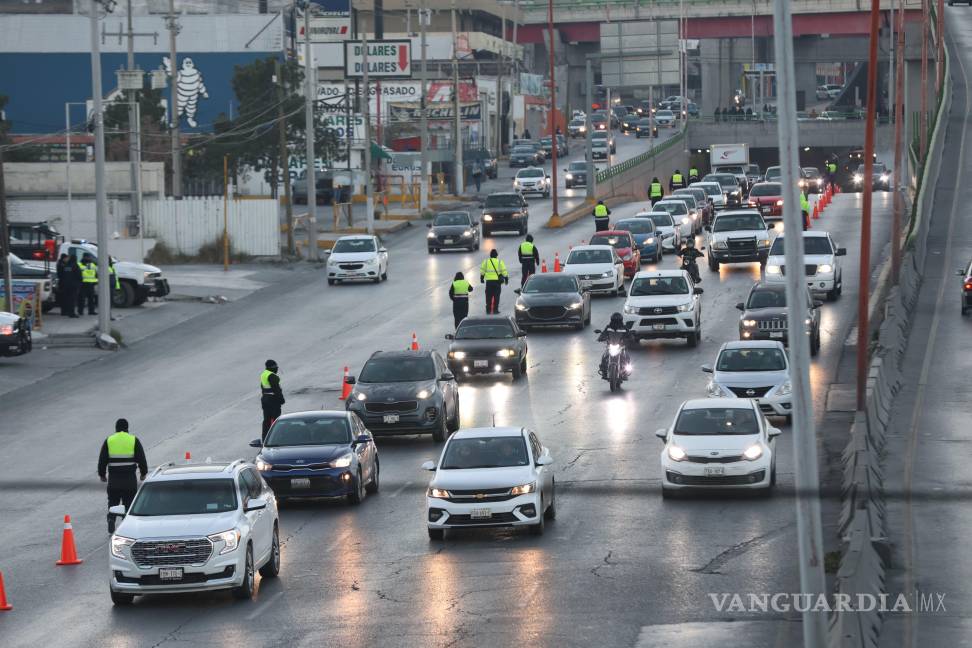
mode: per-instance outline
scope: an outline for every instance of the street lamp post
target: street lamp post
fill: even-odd
[[[557,150],[556,125],[556,97],[554,25],[553,20],[553,0],[548,0],[548,22],[550,69],[550,108],[549,129],[551,140],[552,161],[551,174],[552,212],[549,223],[554,227],[558,227],[562,225],[558,211]]]
[[[105,158],[101,68],[100,37],[98,30],[98,14],[99,0],[91,0],[90,5],[91,66],[92,80],[93,117],[95,126],[94,142],[95,160],[96,227],[98,247],[98,327],[100,335],[110,335],[110,311],[111,305],[109,275],[108,237],[106,217],[107,201],[105,183]],[[113,0],[107,0],[103,7],[110,12],[114,4]]]

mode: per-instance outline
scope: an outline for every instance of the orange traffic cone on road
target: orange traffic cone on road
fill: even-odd
[[[819,219],[819,205],[820,201],[818,200],[819,201],[815,201],[812,213],[812,218],[815,219]]]
[[[419,345],[417,340],[417,336],[414,332],[412,335],[412,341],[410,346],[410,350],[414,351],[418,351],[419,349]]]
[[[352,386],[348,382],[349,372],[349,368],[345,365],[344,372],[342,382],[342,390],[340,400],[346,400],[350,395],[352,390]]]
[[[64,515],[64,521],[62,538],[61,559],[56,562],[56,565],[61,566],[81,564],[83,562],[77,555],[72,525],[69,515]]]
[[[5,592],[3,577],[2,572],[0,572],[0,611],[8,611],[13,609],[12,606],[8,603]]]
[[[562,269],[561,266],[559,258],[559,252],[555,252],[554,267],[554,272],[561,272]]]
[[[541,265],[541,273],[547,273],[548,271],[547,265],[545,259],[543,259]]]
[[[187,463],[191,461],[191,453],[190,451],[186,451],[185,454],[185,460]]]

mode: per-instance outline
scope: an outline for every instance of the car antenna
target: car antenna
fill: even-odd
[[[495,412],[491,414],[492,422],[492,427],[496,427],[496,416]]]

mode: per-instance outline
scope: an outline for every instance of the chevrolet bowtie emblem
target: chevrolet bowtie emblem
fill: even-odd
[[[475,496],[476,499],[479,500],[485,499],[486,495],[483,493],[477,493]]]

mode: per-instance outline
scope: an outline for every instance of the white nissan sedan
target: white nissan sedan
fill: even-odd
[[[326,267],[328,285],[333,285],[342,281],[370,281],[377,283],[387,279],[389,257],[386,249],[376,235],[350,235],[339,238],[329,252]]]
[[[667,429],[659,429],[655,434],[666,443],[661,453],[662,479],[662,496],[669,497],[678,491],[694,488],[757,490],[768,496],[776,480],[775,439],[782,431],[768,424],[754,400],[727,398],[712,398],[686,401],[680,407],[673,424]]]
[[[543,534],[546,520],[555,518],[555,482],[551,465],[553,461],[548,449],[541,444],[535,432],[520,427],[494,427],[459,430],[451,436],[444,447],[437,465],[429,460],[421,467],[434,473],[427,492],[426,520],[430,539],[443,539],[446,529],[473,527],[528,526],[534,535]]]

